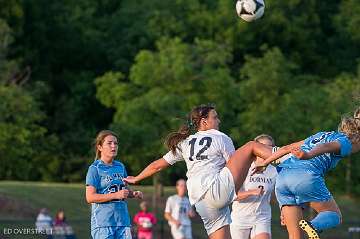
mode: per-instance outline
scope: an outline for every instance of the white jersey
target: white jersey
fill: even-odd
[[[173,218],[181,223],[181,225],[185,225],[187,226],[191,225],[191,221],[188,215],[189,211],[192,210],[191,207],[188,197],[184,196],[185,197],[181,197],[177,195],[171,195],[167,200],[165,210],[166,213],[170,213]],[[169,224],[171,227],[171,223],[169,220]]]
[[[179,148],[174,155],[170,150],[163,158],[171,165],[178,161],[185,160],[187,167],[187,185],[190,202],[192,205],[199,201],[209,188],[215,178],[214,176],[219,173],[235,150],[232,140],[225,134],[215,129],[211,129],[206,131],[199,131],[180,142],[178,146]]]
[[[252,169],[256,166],[252,163],[247,176],[244,182],[242,190],[248,191],[246,190],[256,189],[262,186],[264,190],[264,194],[260,196],[251,196],[246,198],[239,201],[234,201],[232,205],[232,210],[231,217],[233,225],[246,226],[251,225],[255,223],[260,221],[267,222],[271,222],[271,208],[270,203],[271,195],[274,189],[275,184],[277,175],[277,171],[275,167],[269,164],[265,171],[259,174],[255,174],[251,176]]]

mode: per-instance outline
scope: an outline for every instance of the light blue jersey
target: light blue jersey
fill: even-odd
[[[280,207],[287,205],[301,205],[308,202],[322,202],[329,201],[332,197],[331,192],[327,189],[324,178],[325,173],[336,166],[340,159],[350,154],[352,149],[352,144],[345,134],[332,131],[334,132],[320,132],[306,139],[304,143],[301,147],[303,151],[308,152],[316,146],[316,145],[336,141],[340,143],[340,154],[329,153],[323,154],[307,160],[301,160],[292,155],[278,166],[282,168],[276,181],[275,191]]]
[[[125,182],[124,184],[123,178],[127,177],[127,173],[125,167],[121,162],[114,160],[110,166],[106,164],[100,160],[96,160],[89,168],[87,173],[86,180],[86,185],[95,187],[98,194],[105,194],[117,192],[125,187]],[[101,227],[130,227],[130,221],[129,214],[126,201],[122,200],[113,200],[113,201],[102,203],[92,203],[91,220],[91,230]]]
[[[284,168],[301,168],[306,169],[324,176],[327,171],[334,168],[336,166],[340,159],[351,154],[352,146],[351,142],[345,134],[338,132],[333,131],[331,132],[320,132],[307,138],[301,148],[304,152],[308,152],[312,149],[319,144],[327,143],[336,141],[340,143],[340,154],[328,153],[317,156],[311,159],[305,160],[300,160],[293,156],[290,157],[281,164],[280,163],[279,167]]]

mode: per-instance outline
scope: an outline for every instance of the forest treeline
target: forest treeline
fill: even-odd
[[[336,130],[340,118],[360,104],[360,2],[356,0],[330,0],[326,1],[308,0],[267,0],[265,15],[256,22],[246,23],[236,16],[234,0],[81,0],[74,1],[22,0],[0,0],[0,179],[17,180],[80,182],[84,180],[87,168],[94,158],[92,142],[98,130],[109,128],[119,133],[119,157],[126,165],[130,173],[136,173],[151,161],[167,152],[163,142],[168,133],[175,130],[184,122],[187,112],[195,105],[210,102],[215,103],[221,119],[221,130],[231,136],[237,147],[261,133],[271,134],[279,145],[302,139],[318,130]],[[356,155],[342,161],[328,177],[329,186],[333,190],[360,195],[360,156]],[[162,174],[161,180],[167,185],[185,173],[185,164],[178,167],[172,167]]]

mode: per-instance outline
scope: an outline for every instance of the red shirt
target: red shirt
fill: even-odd
[[[155,215],[154,217],[153,213],[140,211],[134,217],[134,223],[136,223],[138,227],[138,231],[145,232],[151,232],[154,225],[157,221]]]

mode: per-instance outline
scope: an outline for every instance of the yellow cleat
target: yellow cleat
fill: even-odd
[[[307,235],[309,239],[320,239],[319,235],[318,234],[311,224],[311,223],[305,220],[300,220],[299,225],[301,229],[305,232],[306,232]]]

